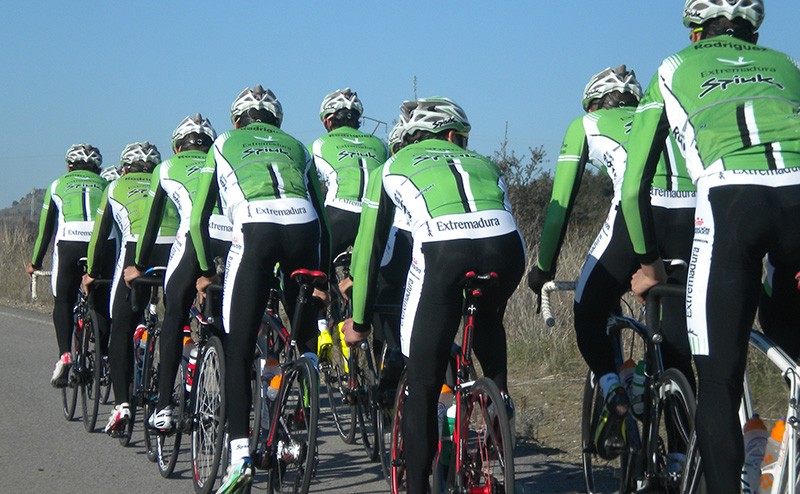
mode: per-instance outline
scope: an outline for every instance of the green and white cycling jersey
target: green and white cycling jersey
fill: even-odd
[[[197,150],[181,151],[159,164],[153,172],[150,185],[148,201],[145,214],[145,225],[137,241],[136,264],[141,268],[147,266],[150,253],[157,237],[161,221],[167,209],[174,209],[179,221],[177,231],[180,236],[188,235],[192,210],[195,202],[201,172],[205,165],[207,153]],[[213,224],[209,224],[209,233],[212,238],[229,239],[232,227],[225,217],[220,214],[220,206],[217,201],[212,214]]]
[[[190,230],[201,270],[208,275],[213,264],[210,258],[208,230],[201,227],[210,215],[218,196],[224,206],[224,211],[236,231],[236,226],[246,223],[269,222],[283,224],[301,224],[325,218],[319,181],[303,144],[277,127],[266,123],[256,122],[244,127],[226,132],[216,139],[201,173],[196,200],[197,207],[192,210]],[[321,259],[328,260],[327,236],[323,242],[324,255]]]
[[[366,193],[370,172],[386,162],[388,151],[383,141],[373,135],[346,126],[335,129],[314,141],[309,149],[321,180],[327,187],[325,205],[357,213],[361,211],[362,203]]]
[[[414,244],[446,240],[487,238],[503,235],[517,231],[501,170],[489,159],[444,140],[429,139],[405,147],[387,161],[383,167],[374,172],[361,215],[358,236],[354,247],[351,268],[352,277],[356,282],[353,287],[353,319],[356,324],[364,324],[369,317],[367,303],[374,298],[375,280],[383,257],[387,236],[395,220],[395,209],[401,211],[411,230]]]
[[[728,36],[717,36],[692,44],[662,62],[650,83],[636,111],[629,149],[628,165],[624,181],[622,203],[635,251],[643,257],[643,262],[653,261],[656,250],[654,239],[644,222],[647,197],[645,187],[649,188],[657,156],[653,152],[668,134],[672,135],[685,159],[689,175],[694,183],[702,178],[728,171],[763,173],[784,168],[800,166],[800,89],[800,69],[795,61],[779,52]]]
[[[55,242],[62,240],[88,242],[91,236],[94,223],[94,213],[99,205],[108,182],[97,173],[86,170],[73,170],[52,182],[46,190],[31,262],[34,267],[40,267],[55,229]]]
[[[143,172],[133,172],[124,175],[110,184],[106,189],[96,216],[94,227],[88,249],[87,260],[87,272],[93,277],[97,277],[103,255],[109,254],[102,252],[104,245],[103,240],[107,239],[112,230],[116,228],[121,242],[123,246],[130,242],[136,242],[145,225],[147,206],[152,174]],[[179,222],[177,211],[174,207],[164,209],[158,232],[160,243],[171,243],[176,234]]]

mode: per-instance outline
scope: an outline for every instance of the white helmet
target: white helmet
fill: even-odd
[[[135,142],[127,145],[122,152],[120,160],[120,163],[123,168],[128,168],[131,164],[139,162],[148,162],[158,166],[161,160],[160,154],[156,146],[146,141],[141,142]]]
[[[406,133],[406,129],[405,126],[409,118],[402,112],[398,117],[397,121],[392,128],[388,136],[387,141],[389,149],[392,154],[396,153],[402,146],[404,137]]]
[[[99,151],[99,149],[89,144],[73,144],[68,150],[65,156],[65,160],[68,165],[79,162],[83,162],[92,164],[98,167],[100,167],[102,163],[102,156]]]
[[[231,119],[234,124],[237,118],[250,109],[264,109],[270,112],[276,119],[279,127],[283,119],[282,107],[273,92],[269,89],[265,89],[259,84],[251,88],[245,88],[237,97],[234,101],[231,107]]]
[[[764,17],[764,5],[762,0],[687,0],[684,7],[683,22],[686,27],[693,25],[700,25],[711,19],[719,17],[724,17],[730,20],[741,18],[747,20],[753,27],[756,31],[760,26]]]
[[[109,182],[115,180],[121,176],[120,171],[117,167],[109,166],[101,170],[100,176]]]
[[[343,90],[337,90],[327,95],[323,100],[320,107],[320,119],[324,120],[328,115],[332,114],[341,109],[355,110],[359,115],[363,114],[363,106],[356,93],[347,88]]]
[[[635,96],[637,100],[641,98],[642,94],[642,90],[633,70],[628,71],[624,64],[613,69],[609,67],[593,76],[589,83],[586,85],[582,102],[583,108],[586,112],[591,101],[614,91],[626,92]]]
[[[406,134],[412,134],[418,131],[437,133],[447,130],[452,130],[465,136],[469,134],[471,126],[465,113],[461,107],[450,99],[441,97],[434,97],[418,100],[410,113],[409,119],[405,126]],[[401,109],[406,108],[406,102]]]
[[[199,112],[193,116],[186,116],[173,132],[172,137],[172,145],[174,150],[178,141],[179,141],[188,135],[194,133],[206,135],[213,141],[216,137],[216,133],[209,120],[203,118],[201,114]]]

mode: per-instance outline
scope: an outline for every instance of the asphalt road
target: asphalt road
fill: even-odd
[[[14,307],[0,306],[0,416],[0,493],[15,492],[136,493],[193,493],[188,445],[184,445],[172,478],[163,480],[155,465],[145,458],[141,425],[136,428],[130,446],[125,448],[101,432],[86,433],[81,421],[79,404],[75,422],[66,422],[61,411],[61,393],[48,385],[57,353],[50,315]],[[311,492],[352,493],[389,493],[378,463],[369,462],[361,445],[345,445],[334,432],[329,413],[323,411],[320,422],[320,459],[317,474],[311,485]],[[547,450],[531,446],[518,446],[515,452],[515,464],[517,471],[517,493],[581,493],[583,483],[580,465],[553,461]],[[258,474],[252,492],[265,492],[265,476]],[[98,431],[104,425],[111,407],[101,406]]]

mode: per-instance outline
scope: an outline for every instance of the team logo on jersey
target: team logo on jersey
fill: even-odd
[[[262,141],[270,142],[273,141],[273,137],[272,136],[264,137],[256,136],[252,136],[253,138],[254,139]]]
[[[354,139],[342,138],[343,141],[349,142],[356,145],[360,145],[364,143],[357,138],[359,137],[357,137]]]
[[[201,166],[193,165],[188,168],[186,172],[187,176],[190,176],[197,172],[201,171],[202,169],[202,167]]]
[[[731,60],[720,58],[716,58],[720,62],[725,63],[736,66],[745,66],[754,63],[754,61],[746,61],[745,62],[744,57],[740,56],[737,60]]]
[[[343,150],[338,153],[338,161],[355,158],[366,158],[370,159],[377,160],[377,156],[370,151],[347,151]]]
[[[288,152],[284,149],[280,147],[251,147],[242,151],[242,159],[248,158],[252,156],[258,156],[264,154],[273,153],[277,153],[282,154],[286,156],[290,156]]]
[[[731,87],[747,84],[766,84],[774,86],[782,90],[784,86],[775,81],[773,77],[767,77],[760,73],[756,73],[753,77],[744,77],[737,75],[730,77],[721,77],[723,78],[711,77],[700,85],[704,90],[699,94],[699,98],[702,98],[711,92],[718,89],[724,91]]]

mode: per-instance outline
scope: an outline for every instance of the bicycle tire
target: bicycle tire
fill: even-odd
[[[317,372],[308,358],[300,357],[289,369],[283,379],[287,379],[285,391],[277,408],[279,429],[274,435],[276,443],[272,445],[270,453],[275,455],[268,471],[268,490],[271,494],[276,491],[307,494],[318,461],[317,442],[319,403],[319,385]]]
[[[367,366],[365,351],[359,348],[357,351],[358,365],[351,365],[351,369],[355,370],[356,414],[360,432],[361,441],[370,461],[377,461],[379,454],[377,440],[377,417],[374,405],[376,398],[374,397],[377,378]],[[367,351],[371,351],[368,346]]]
[[[681,476],[681,470],[670,472],[668,454],[671,452],[685,455],[688,450],[694,426],[694,416],[696,408],[696,402],[694,393],[686,377],[679,370],[670,368],[666,370],[660,379],[660,422],[657,426],[658,436],[656,467],[656,476],[661,492],[677,494],[680,490]]]
[[[192,460],[192,475],[195,492],[199,494],[208,494],[212,491],[217,475],[223,451],[225,414],[225,364],[222,343],[216,336],[211,336],[199,352],[197,358],[192,394],[193,399],[191,444]]]
[[[170,477],[174,471],[180,449],[182,437],[182,423],[185,412],[186,393],[185,384],[185,374],[183,365],[180,365],[174,381],[172,393],[171,404],[173,412],[173,430],[166,432],[156,431],[156,442],[155,446],[156,454],[156,462],[158,466],[160,475],[164,478]]]
[[[78,359],[81,358],[80,341],[82,331],[77,326],[77,320],[74,325],[70,339],[70,357],[72,364],[68,369],[67,385],[61,389],[62,393],[62,411],[66,420],[71,422],[74,418],[78,400],[79,386],[79,364]]]
[[[627,451],[622,452],[615,460],[604,460],[598,455],[594,440],[594,433],[604,406],[605,398],[600,387],[591,371],[588,371],[584,386],[581,426],[582,456],[582,461],[586,490],[590,494],[615,491],[628,492],[630,481],[629,477],[630,455]]]
[[[330,355],[330,362],[320,362],[321,375],[325,385],[329,406],[333,420],[340,437],[345,444],[354,444],[356,432],[356,407],[348,403],[346,390],[349,385],[349,377],[344,371],[344,357],[338,342],[334,342]]]
[[[391,488],[391,456],[392,434],[392,424],[394,416],[394,412],[392,408],[385,407],[381,407],[378,412],[378,419],[376,424],[377,436],[377,445],[379,453],[379,459],[384,477]]]
[[[506,494],[514,494],[515,471],[513,457],[513,447],[514,439],[511,434],[511,430],[505,403],[495,382],[482,376],[474,384],[464,391],[466,395],[466,406],[464,422],[456,427],[462,427],[462,444],[453,446],[462,449],[461,468],[455,472],[456,492],[502,492]]]
[[[250,423],[250,438],[249,447],[252,458],[258,451],[259,442],[263,437],[262,431],[264,428],[262,422],[264,418],[268,422],[269,415],[269,411],[265,414],[264,406],[266,406],[267,401],[264,395],[265,391],[264,386],[269,384],[261,382],[261,372],[260,368],[264,365],[261,357],[258,354],[253,361],[253,367],[251,371],[251,393],[252,401]]]
[[[159,373],[159,360],[158,355],[159,351],[160,337],[158,328],[149,328],[148,331],[146,350],[144,358],[144,366],[141,390],[142,419],[144,434],[144,442],[147,460],[155,463],[158,457],[156,447],[158,432],[150,427],[149,423],[149,419],[155,411],[158,399]]]
[[[405,458],[403,435],[402,430],[402,422],[408,382],[407,373],[404,369],[401,375],[396,392],[394,408],[395,412],[392,424],[391,453],[391,466],[390,485],[392,494],[401,494],[407,491],[406,479]]]
[[[96,334],[95,315],[91,312],[84,318],[82,340],[82,347],[84,355],[83,376],[81,387],[81,397],[84,429],[88,432],[93,432],[96,426],[100,400],[100,386],[102,367],[102,358],[100,354],[100,342]]]
[[[707,490],[703,473],[702,461],[696,441],[696,435],[693,430],[690,440],[686,458],[686,462],[682,474],[681,483],[679,492],[683,494],[707,494]]]

